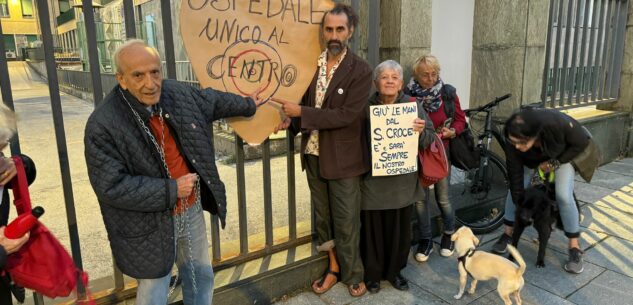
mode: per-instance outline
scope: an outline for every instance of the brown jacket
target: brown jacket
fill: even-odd
[[[293,130],[302,132],[301,152],[302,158],[302,164],[305,168],[303,156],[311,130],[319,130],[319,160],[321,176],[326,179],[342,179],[362,175],[370,170],[370,160],[366,137],[366,108],[372,83],[372,70],[366,62],[348,49],[347,54],[335,72],[329,84],[321,109],[315,108],[316,86],[318,70],[301,101],[301,117],[293,119]]]

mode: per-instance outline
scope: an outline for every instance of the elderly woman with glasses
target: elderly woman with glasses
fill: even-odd
[[[579,122],[565,114],[553,109],[526,109],[512,115],[505,124],[504,133],[508,143],[504,148],[509,177],[510,193],[506,201],[504,221],[505,227],[504,233],[493,246],[493,251],[500,254],[506,252],[506,245],[511,242],[515,215],[515,205],[521,203],[524,193],[524,189],[530,184],[533,173],[537,168],[546,173],[554,172],[555,193],[565,234],[569,239],[569,258],[564,267],[567,272],[574,273],[581,273],[583,269],[582,251],[579,244],[579,212],[573,195],[575,175],[577,171],[588,183],[600,161],[600,154],[589,133]]]
[[[458,135],[464,130],[466,125],[465,114],[461,108],[455,87],[444,83],[440,76],[440,65],[438,59],[432,55],[424,55],[417,59],[413,66],[414,73],[404,92],[416,97],[427,112],[432,122],[443,141],[444,147],[448,149],[450,139]],[[452,256],[454,249],[454,245],[450,238],[455,230],[455,213],[452,205],[449,201],[449,178],[447,177],[434,184],[434,190],[435,198],[442,216],[443,224],[443,232],[440,243],[440,255],[445,257]],[[433,250],[429,197],[429,189],[426,189],[426,195],[419,201],[415,205],[417,216],[420,239],[414,259],[420,262],[426,262]],[[460,160],[448,160],[454,162]]]
[[[408,289],[408,281],[399,273],[406,265],[411,243],[411,226],[412,204],[423,195],[417,172],[392,176],[372,176],[371,171],[364,178],[361,184],[362,201],[361,208],[361,254],[365,270],[365,283],[368,290],[373,293],[378,292],[380,288],[380,280],[384,279],[389,281],[396,289],[403,290]],[[403,84],[403,71],[401,66],[393,60],[388,60],[378,65],[374,71],[374,81],[377,92],[370,97],[368,107],[374,105],[384,105],[416,102],[416,100],[402,92]],[[418,117],[411,123],[415,132],[419,133],[418,145],[420,150],[426,148],[433,140],[434,130],[422,106],[418,104]]]

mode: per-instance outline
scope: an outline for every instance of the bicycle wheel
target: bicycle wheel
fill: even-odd
[[[488,233],[498,228],[502,223],[505,210],[505,203],[508,192],[508,182],[507,171],[504,163],[500,157],[489,151],[489,161],[487,166],[483,168],[484,174],[482,178],[477,178],[479,169],[472,169],[464,170],[454,167],[451,170],[449,193],[449,199],[455,211],[455,219],[460,224],[470,227],[474,233],[479,234]]]

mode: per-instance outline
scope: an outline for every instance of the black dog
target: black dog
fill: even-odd
[[[538,233],[539,247],[536,266],[540,268],[545,267],[544,258],[547,244],[553,229],[553,225],[558,222],[559,226],[562,226],[560,215],[555,198],[553,183],[544,183],[530,187],[525,190],[524,197],[521,203],[517,206],[516,213],[515,222],[512,239],[512,245],[516,247],[521,236],[525,228],[532,224]]]

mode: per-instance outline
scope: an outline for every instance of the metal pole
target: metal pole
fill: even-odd
[[[170,79],[177,79],[175,62],[174,43],[173,32],[172,28],[171,7],[170,0],[160,0],[161,6],[161,13],[163,29],[164,41],[165,57],[167,72],[167,77]]]
[[[556,102],[559,86],[559,68],[560,54],[561,44],[560,46],[562,31],[562,27],[561,25],[563,17],[563,6],[564,0],[558,0],[559,2],[557,24],[557,30],[555,47],[554,64],[552,68],[552,95],[550,103],[550,107],[556,107]]]
[[[580,37],[580,26],[581,22],[580,15],[582,6],[580,5],[587,0],[580,0],[582,1],[577,1],[576,5],[577,5],[575,17],[575,23],[573,36],[573,43],[571,61],[571,68],[569,78],[570,85],[570,89],[568,95],[568,100],[566,104],[570,105],[574,104],[572,100],[574,98],[577,91],[577,86],[579,86],[578,79],[579,74],[577,68],[579,46],[578,45],[578,41]]]
[[[553,33],[553,18],[555,11],[555,1],[550,1],[550,6],[548,22],[547,42],[546,47],[545,60],[545,64],[543,74],[543,80],[541,96],[541,101],[544,107],[545,106],[547,95],[549,71],[551,67],[550,65]]]
[[[371,67],[376,67],[379,62],[379,52],[380,30],[380,0],[376,0],[374,1],[369,1],[369,16],[368,43],[368,54],[367,58],[369,63]]]
[[[89,65],[93,89],[93,95],[95,106],[99,105],[103,99],[103,91],[101,81],[101,71],[98,53],[96,37],[96,28],[92,3],[92,0],[82,0],[82,6],[84,18],[84,22],[88,47],[88,51]]]
[[[78,231],[70,170],[68,152],[66,143],[64,126],[59,87],[53,51],[53,42],[49,20],[49,13],[47,0],[37,0],[39,12],[39,18],[45,57],[46,69],[48,77],[49,97],[50,95],[53,119],[61,173],[63,191],[68,225],[71,249],[72,254],[75,264],[79,269],[83,269],[79,236]]]
[[[588,45],[589,51],[587,58],[587,66],[589,67],[588,72],[587,79],[582,82],[587,84],[583,84],[584,103],[588,103],[593,81],[593,72],[595,69],[595,64],[594,53],[596,49],[597,42],[596,41],[596,33],[597,29],[598,15],[597,10],[600,6],[598,3],[599,0],[593,0],[592,11],[592,20],[590,29],[591,33]],[[593,94],[592,97],[593,100]]]
[[[125,25],[126,36],[129,40],[130,39],[136,38],[136,31],[134,9],[133,0],[123,0],[124,19]]]
[[[270,143],[270,139],[267,139],[262,145],[262,162],[263,176],[264,198],[264,207],[265,243],[267,247],[271,247],[273,244],[273,209],[272,205],[271,176],[271,164]]]
[[[598,87],[599,91],[598,95],[598,99],[601,100],[605,97],[603,97],[605,87],[606,77],[609,68],[611,68],[607,66],[607,58],[609,57],[612,50],[611,41],[613,39],[612,35],[612,31],[610,28],[612,15],[614,4],[613,2],[608,2],[607,16],[604,24],[605,32],[605,38],[603,44],[604,50],[602,56],[601,73],[599,74],[598,83]]]
[[[239,229],[240,243],[240,254],[244,255],[248,253],[248,232],[247,211],[246,202],[245,179],[245,171],[244,164],[245,160],[244,155],[243,140],[235,133],[236,174],[237,178],[238,200]]]
[[[3,34],[2,26],[0,21],[0,87],[2,99],[3,103],[13,111],[15,111],[13,98],[9,75],[8,70],[8,65],[6,57]],[[16,155],[21,152],[19,142],[19,136],[16,132],[16,135],[11,138],[10,143],[11,154]]]
[[[605,11],[608,7],[607,5],[608,0],[603,0],[600,11],[600,20],[597,26],[598,28],[598,37],[596,43],[596,55],[594,59],[594,63],[595,67],[592,80],[593,84],[592,91],[592,101],[599,101],[598,92],[598,81],[601,74],[602,67],[600,67],[600,59],[602,58],[604,49],[603,34],[605,26]]]
[[[588,62],[585,56],[588,46],[587,42],[588,32],[592,29],[588,26],[589,18],[589,8],[591,5],[591,0],[584,0],[585,7],[584,12],[584,19],[582,25],[583,31],[581,43],[581,50],[578,69],[580,70],[580,75],[579,73],[577,80],[576,101],[575,104],[580,105],[583,99],[584,86],[585,80],[585,72]]]
[[[288,196],[288,213],[289,235],[289,240],[293,240],[297,238],[296,215],[296,197],[295,174],[295,168],[294,137],[290,131],[286,131],[287,152],[286,156],[287,160],[287,174]]]
[[[572,0],[568,0],[568,8],[566,17],[567,17],[565,40],[563,48],[564,51],[562,67],[561,88],[559,101],[558,106],[565,106],[565,93],[569,91],[571,94],[571,90],[569,90],[567,80],[567,76],[569,68],[568,64],[569,62],[569,53],[570,43],[572,28],[572,24],[573,14],[572,16],[573,8],[573,3],[576,2]]]

